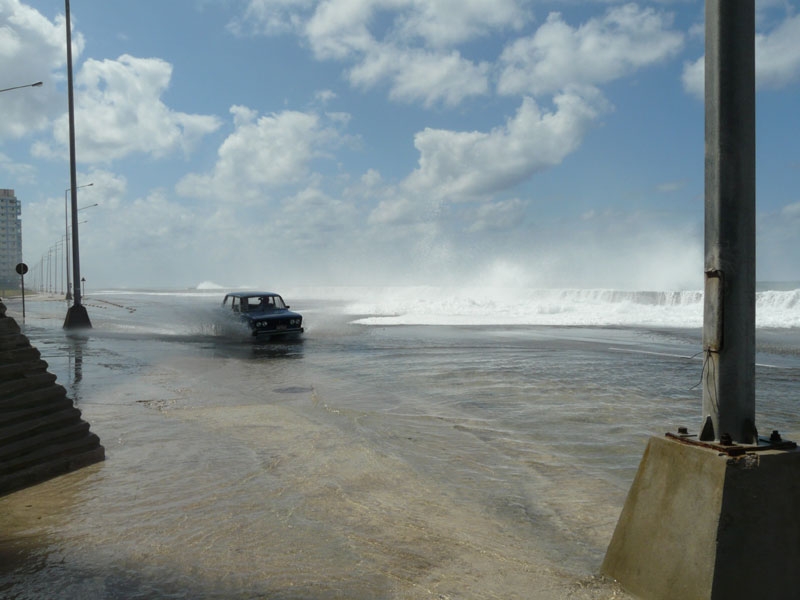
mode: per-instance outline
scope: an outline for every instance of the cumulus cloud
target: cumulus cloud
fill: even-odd
[[[237,32],[243,32],[245,19],[250,21],[249,31],[272,34],[291,31],[303,36],[317,59],[341,61],[352,85],[365,89],[386,83],[391,99],[406,102],[422,102],[426,107],[439,103],[454,106],[465,98],[488,93],[488,63],[475,63],[462,55],[455,46],[484,36],[493,31],[509,28],[518,29],[528,20],[528,14],[519,0],[439,0],[423,2],[416,0],[335,0],[291,3],[284,0],[251,0],[240,17],[231,26]]]
[[[113,222],[117,215],[113,212],[119,205],[119,200],[124,193],[126,186],[125,178],[103,170],[93,170],[88,173],[78,172],[78,185],[82,186],[89,182],[94,184],[90,187],[83,187],[78,190],[78,203],[80,207],[92,206],[92,208],[80,213],[80,221],[90,221],[81,225],[81,248],[83,248],[83,234],[88,231],[95,235],[104,235],[108,234],[107,221]],[[23,208],[23,240],[27,261],[38,261],[40,256],[30,255],[30,249],[35,249],[40,252],[61,239],[65,232],[67,209],[64,189],[70,184],[67,178],[61,191],[53,190],[56,195],[37,199],[26,199]],[[127,222],[121,221],[121,227]]]
[[[705,80],[704,57],[693,61],[685,62],[682,74],[682,83],[685,91],[690,94],[700,99],[704,98],[705,91],[704,90]]]
[[[297,248],[312,248],[332,250],[342,244],[350,244],[350,235],[343,236],[342,233],[350,230],[359,219],[355,206],[348,202],[332,196],[315,186],[310,186],[285,199],[273,225],[280,233],[283,240]]]
[[[86,60],[76,79],[76,108],[75,115],[79,161],[107,163],[134,153],[143,153],[159,158],[178,150],[188,153],[200,138],[216,130],[221,124],[215,116],[185,114],[171,109],[160,99],[170,83],[172,66],[163,60],[152,58],[145,59],[124,55],[115,60]],[[33,147],[37,156],[61,156],[69,140],[68,121],[65,114],[54,125],[55,146],[41,143]]]
[[[437,47],[450,46],[484,35],[491,30],[501,28],[520,28],[530,17],[525,1],[515,0],[295,0],[249,0],[242,13],[229,24],[229,29],[238,34],[259,33],[273,35],[290,31],[305,32],[311,42],[319,42],[318,49],[323,50],[327,41],[333,43],[336,38],[348,41],[340,47],[338,42],[327,49],[357,48],[359,39],[367,39],[360,34],[366,32],[378,15],[387,16],[393,24],[386,34],[404,40],[422,39],[428,45]]]
[[[459,132],[428,128],[416,134],[414,144],[420,153],[419,166],[406,180],[405,186],[416,195],[456,201],[470,199],[504,190],[525,180],[535,173],[558,164],[579,146],[587,132],[607,107],[602,98],[591,90],[571,90],[558,95],[554,100],[555,110],[546,113],[531,97],[524,99],[516,114],[503,125],[488,132]]]
[[[375,225],[406,225],[418,223],[423,215],[420,214],[418,203],[407,197],[399,197],[380,201],[376,207],[371,212],[368,219],[369,223]]]
[[[228,24],[228,29],[238,35],[244,35],[257,33],[269,35],[275,35],[295,30],[299,28],[307,13],[319,0],[248,0],[247,4],[241,14]]]
[[[408,3],[409,10],[399,15],[397,21],[397,30],[403,39],[422,38],[427,45],[435,47],[447,47],[485,36],[488,32],[510,28],[518,31],[530,18],[530,13],[523,7],[526,3],[515,0],[434,0],[424,2],[416,1]]]
[[[98,208],[81,231],[81,254],[83,270],[88,281],[103,281],[110,285],[125,285],[134,276],[150,281],[152,285],[175,285],[186,280],[185,266],[211,260],[212,249],[209,244],[198,243],[198,240],[220,239],[207,233],[210,223],[208,212],[174,202],[164,189],[154,189],[142,198],[121,202],[112,210]],[[217,252],[222,251],[222,245],[216,245]]]
[[[2,118],[0,122],[0,141],[4,137],[20,138],[32,131],[44,129],[52,116],[62,109],[62,98],[56,91],[56,82],[63,76],[59,72],[66,62],[65,39],[65,23],[62,16],[51,22],[35,9],[16,0],[0,0],[0,62],[3,66],[2,72],[3,88],[30,84],[41,80],[44,85],[39,88],[16,90],[2,94]],[[83,35],[73,33],[73,58],[79,55],[84,45]]]
[[[311,112],[287,111],[260,116],[254,110],[241,106],[230,108],[234,118],[234,131],[220,146],[216,163],[212,172],[205,174],[196,173],[188,175],[179,182],[177,189],[183,196],[204,197],[214,197],[221,201],[250,201],[260,198],[271,190],[307,180],[310,175],[310,164],[313,159],[326,156],[330,150],[347,140],[340,130],[344,122],[340,115],[333,119]]]
[[[527,93],[536,95],[554,93],[572,84],[603,84],[624,76],[640,68],[661,62],[677,54],[684,44],[684,34],[671,30],[672,16],[647,8],[641,8],[634,4],[609,9],[602,17],[591,19],[577,28],[566,23],[560,13],[551,13],[533,35],[516,40],[505,48],[500,58],[501,72],[497,90],[503,94]]]
[[[756,69],[758,85],[770,88],[781,88],[800,80],[800,14],[787,19],[771,32],[767,34],[757,34],[756,39]]]
[[[35,181],[35,169],[32,165],[25,163],[17,162],[7,155],[3,153],[0,153],[0,171],[4,172],[21,183],[31,183]]]
[[[781,89],[800,80],[800,15],[788,17],[772,30],[765,33],[757,33],[755,38],[756,84],[758,88]],[[701,57],[695,61],[687,62],[684,66],[682,80],[685,91],[700,99],[704,98],[705,57]]]
[[[361,62],[350,70],[349,79],[354,85],[364,88],[374,87],[385,80],[389,82],[389,97],[394,100],[409,102],[421,101],[425,106],[431,106],[437,103],[454,106],[460,103],[466,97],[486,94],[489,88],[488,83],[489,64],[484,62],[477,64],[464,58],[456,51],[445,54],[440,53],[436,54],[418,50],[404,50],[389,46],[382,46],[364,57]]]

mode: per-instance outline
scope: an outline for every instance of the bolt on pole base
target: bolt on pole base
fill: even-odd
[[[66,329],[82,329],[93,328],[85,306],[81,305],[73,305],[68,309],[63,328]]]

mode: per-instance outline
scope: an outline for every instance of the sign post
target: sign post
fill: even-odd
[[[28,266],[24,263],[18,263],[15,268],[16,272],[20,275],[21,281],[22,307],[23,323],[25,318],[25,297],[24,276],[28,271]]]

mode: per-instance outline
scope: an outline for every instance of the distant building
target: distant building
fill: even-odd
[[[20,284],[20,278],[15,269],[16,265],[22,262],[21,204],[15,196],[14,189],[0,189],[0,289],[18,289]]]

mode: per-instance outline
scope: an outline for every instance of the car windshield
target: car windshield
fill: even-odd
[[[280,309],[284,309],[285,305],[281,297],[276,295],[272,295],[268,296],[265,296],[242,298],[242,309],[244,312],[255,311],[260,311]]]

